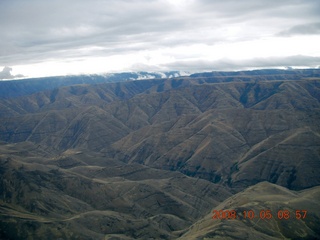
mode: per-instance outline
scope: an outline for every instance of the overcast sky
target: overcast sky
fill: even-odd
[[[25,75],[29,77],[89,73],[98,73],[128,71],[159,71],[178,70],[194,72],[204,71],[286,67],[320,67],[320,0],[171,0],[0,0],[0,78]]]

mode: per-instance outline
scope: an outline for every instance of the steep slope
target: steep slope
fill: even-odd
[[[174,79],[143,80],[93,85],[89,84],[68,86],[9,99],[0,100],[0,239],[7,239],[110,239],[114,238],[127,239],[194,239],[208,237],[235,238],[239,232],[239,238],[319,238],[319,205],[312,200],[319,198],[320,170],[320,81],[314,78],[317,72],[295,71],[295,73],[254,75],[258,72],[231,73],[219,76],[199,76]],[[272,220],[254,222],[248,219],[209,221],[210,216],[205,216],[213,209],[236,209],[240,212],[251,209],[258,213],[262,209],[270,209],[274,213],[287,207],[292,211],[308,209],[308,219],[296,221]]]
[[[56,151],[64,151],[70,148],[85,149],[91,151],[101,151],[109,157],[128,163],[137,163],[161,169],[179,171],[189,176],[200,177],[216,183],[221,183],[240,190],[260,181],[265,180],[293,189],[302,189],[319,184],[320,158],[319,152],[320,82],[315,80],[295,81],[281,81],[250,83],[235,83],[201,84],[197,82],[177,80],[133,82],[91,86],[71,86],[58,91],[67,93],[55,95],[55,101],[45,103],[41,108],[29,110],[16,102],[39,97],[41,93],[12,101],[12,105],[21,107],[25,112],[1,119],[0,136],[2,141],[11,142],[31,141]],[[103,100],[100,96],[104,94],[109,96],[113,95],[113,101]],[[168,86],[159,92],[159,84],[165,84]],[[86,101],[88,94],[95,100]],[[71,98],[73,102],[72,106],[67,105]],[[44,95],[52,95],[57,91],[53,91]]]
[[[169,239],[179,235],[179,232],[201,217],[212,208],[231,195],[226,189],[204,180],[190,178],[179,173],[153,169],[139,165],[127,165],[114,161],[107,161],[103,156],[75,151],[67,151],[59,157],[49,155],[42,149],[30,143],[9,145],[1,145],[0,166],[1,175],[0,196],[0,239],[25,239],[29,236],[33,239],[55,239],[60,237],[71,239],[99,239],[109,235],[116,234],[133,238],[158,238]],[[104,166],[94,165],[104,163]]]
[[[295,192],[266,182],[262,182],[247,189],[227,199],[213,210],[211,214],[193,224],[185,234],[180,239],[277,239],[319,239],[320,235],[319,227],[320,223],[320,216],[319,212],[320,206],[318,199],[320,198],[320,188],[316,187],[299,192]],[[236,217],[229,215],[216,214],[214,210],[218,211],[221,210],[224,212],[231,211],[236,211]],[[213,219],[214,216],[219,218]]]
[[[318,82],[314,82],[313,93],[308,92],[313,82],[279,82],[273,83],[267,82],[256,84],[226,84],[199,86],[190,87],[153,95],[148,100],[138,97],[129,101],[131,109],[140,109],[140,125],[132,128],[137,129],[112,145],[115,151],[114,157],[129,163],[136,162],[154,167],[180,171],[190,176],[200,177],[215,182],[223,183],[233,187],[242,189],[263,180],[267,180],[294,189],[301,189],[319,184],[320,158],[319,151],[320,144],[319,131],[319,93]],[[114,115],[124,123],[132,125],[129,120],[135,116],[135,110],[129,110],[128,104],[122,105],[125,110],[117,108]],[[140,127],[143,122],[146,127]]]

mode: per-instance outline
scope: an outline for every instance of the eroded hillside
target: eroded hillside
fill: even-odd
[[[191,239],[219,236],[236,237],[231,234],[219,235],[220,222],[211,223],[207,215],[215,208],[219,208],[238,194],[239,198],[253,187],[257,194],[247,198],[248,206],[254,208],[257,197],[261,197],[261,207],[276,208],[290,206],[290,209],[308,206],[311,196],[320,184],[320,82],[309,72],[298,71],[294,74],[271,74],[257,75],[256,72],[226,75],[198,75],[180,78],[66,86],[0,101],[0,125],[1,215],[0,233],[2,238],[15,239],[37,238],[98,239],[117,237],[121,239],[174,239],[180,237]],[[314,205],[310,210],[309,224],[289,221],[283,231],[278,223],[270,221],[249,231],[251,224],[241,220],[227,223],[227,229],[235,224],[241,228],[240,238],[263,236],[267,239],[291,237],[287,230],[295,225],[302,229],[297,236],[304,238],[320,236],[315,227],[319,226],[318,205]],[[285,205],[278,203],[276,199],[286,199],[290,196],[297,196],[296,205]],[[268,204],[273,187],[279,189],[272,206]],[[234,209],[244,204],[232,200]],[[262,229],[268,225],[273,226],[269,232]]]

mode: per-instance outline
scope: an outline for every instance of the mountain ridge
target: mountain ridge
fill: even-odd
[[[229,238],[252,239],[259,237],[267,239],[295,238],[319,238],[317,228],[320,224],[318,203],[308,207],[318,195],[320,182],[320,80],[316,77],[306,78],[306,73],[296,71],[292,80],[287,73],[279,81],[278,76],[270,74],[270,81],[258,74],[243,78],[244,74],[233,76],[207,76],[170,78],[95,84],[79,84],[61,87],[0,100],[0,239],[25,239],[29,236],[35,239],[152,239],[180,239]],[[304,221],[285,220],[253,221],[246,219],[214,221],[210,212],[215,209],[253,210],[258,213],[262,209],[270,209],[274,212],[287,207],[292,210],[307,209],[309,218]],[[289,228],[302,229],[291,233]]]
[[[298,136],[306,136],[319,146],[319,125],[320,93],[319,82],[314,80],[286,81],[250,83],[223,83],[201,84],[187,80],[180,80],[179,85],[174,85],[175,80],[151,80],[143,82],[112,83],[106,85],[82,86],[75,91],[73,86],[62,88],[67,90],[52,102],[48,102],[39,108],[29,109],[24,108],[25,99],[43,97],[42,93],[23,97],[20,106],[25,111],[16,116],[2,118],[5,128],[0,128],[1,140],[10,142],[29,141],[52,147],[58,151],[76,148],[107,152],[109,158],[116,158],[129,163],[137,162],[160,168],[176,170],[191,176],[198,176],[214,182],[222,182],[230,184],[240,176],[249,174],[234,172],[235,163],[239,171],[248,164],[249,159],[245,159],[244,154],[250,155],[250,162],[274,154],[279,154],[283,146],[290,147],[282,142],[300,129],[306,129]],[[306,157],[298,151],[294,156],[299,156],[291,168],[292,179],[297,179],[295,165]],[[106,95],[114,94],[114,101],[104,100],[93,93],[104,90]],[[177,87],[168,90],[158,91],[158,86],[164,83]],[[307,148],[312,158],[319,158],[317,150],[311,146]],[[225,165],[222,169],[212,166],[210,162],[219,162]],[[279,176],[267,176],[265,180],[276,182]],[[88,95],[97,100],[94,105],[84,97]],[[294,187],[290,181],[281,184],[289,188]],[[51,95],[54,91],[46,93],[45,100]],[[270,145],[269,138],[278,142]],[[309,186],[305,180],[300,180],[304,182],[304,187]],[[319,182],[312,180],[312,187]],[[287,162],[285,155],[281,161]],[[293,152],[297,149],[293,148],[289,151]],[[71,101],[72,105],[64,104]],[[119,97],[119,87],[122,92]],[[15,107],[20,105],[14,102]],[[187,124],[184,119],[189,119]],[[223,152],[229,153],[224,156]],[[307,147],[302,145],[301,149]]]

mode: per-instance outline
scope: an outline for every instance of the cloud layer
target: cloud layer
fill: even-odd
[[[73,73],[78,68],[88,72],[96,71],[127,70],[135,70],[135,66],[158,69],[179,68],[179,63],[191,63],[223,61],[218,66],[223,64],[226,58],[230,62],[239,62],[239,64],[229,64],[245,67],[254,67],[243,50],[226,51],[225,55],[219,50],[226,47],[233,48],[242,44],[246,46],[264,44],[260,50],[247,48],[247,52],[251,59],[280,58],[294,58],[298,55],[304,55],[306,59],[320,57],[319,44],[315,44],[320,38],[320,3],[316,0],[285,0],[281,1],[269,0],[246,0],[242,1],[234,0],[215,1],[207,0],[137,0],[133,1],[121,0],[73,0],[69,1],[55,0],[50,1],[34,0],[2,0],[0,4],[0,66],[11,66],[15,69],[28,72],[36,71],[57,72],[61,71]],[[286,52],[278,51],[283,41],[295,46]],[[310,66],[305,62],[294,62],[299,66]],[[270,56],[266,56],[263,48],[267,48]],[[315,65],[320,65],[319,61],[311,61]],[[198,64],[189,67],[196,69]]]
[[[24,76],[20,74],[16,75],[13,75],[11,74],[12,68],[8,67],[4,67],[2,71],[0,71],[0,80],[9,79],[19,78],[23,78]]]

